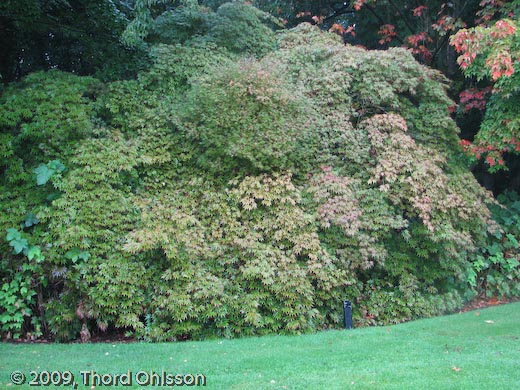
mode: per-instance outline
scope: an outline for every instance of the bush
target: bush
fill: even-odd
[[[437,72],[417,64],[408,52],[398,49],[378,53],[343,45],[335,35],[320,32],[317,28],[303,24],[278,36],[278,49],[259,59],[241,58],[214,42],[189,41],[155,45],[151,53],[154,64],[136,80],[115,82],[104,86],[96,100],[83,103],[85,131],[69,145],[59,133],[47,135],[55,150],[34,163],[20,145],[20,161],[32,170],[42,163],[41,173],[55,172],[43,193],[58,192],[58,198],[28,202],[13,182],[5,182],[1,202],[18,211],[3,222],[4,228],[14,228],[34,205],[38,228],[32,228],[31,245],[39,245],[46,259],[38,273],[51,281],[43,296],[49,328],[60,339],[75,338],[82,322],[101,331],[111,327],[124,328],[149,341],[275,333],[296,333],[337,326],[342,322],[342,300],[354,300],[356,324],[387,324],[435,314],[460,306],[475,253],[487,241],[486,228],[491,216],[485,203],[493,201],[471,176],[457,142],[456,127],[449,115],[445,81]],[[50,94],[37,103],[56,115],[62,110]],[[17,272],[12,254],[1,280],[10,284]],[[37,120],[29,116],[23,126],[30,126]],[[63,161],[64,170],[50,159]],[[4,92],[3,100],[9,100],[12,92]],[[28,183],[28,178],[20,177],[16,183]]]
[[[519,245],[520,233],[520,200],[518,194],[511,192],[507,192],[497,198],[499,202],[490,206],[493,218],[499,225],[491,225],[489,238],[486,244],[473,262],[473,266],[468,272],[468,281],[473,288],[475,293],[483,293],[487,297],[511,297],[520,295],[520,249]]]

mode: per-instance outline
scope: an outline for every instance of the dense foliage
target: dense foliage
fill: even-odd
[[[485,246],[481,249],[481,253],[476,257],[473,263],[473,268],[468,275],[468,281],[475,291],[485,292],[486,296],[520,296],[520,280],[519,253],[520,247],[518,239],[520,235],[520,200],[517,193],[507,192],[498,197],[499,203],[490,206],[494,220],[499,223],[490,236]]]
[[[256,0],[254,4],[283,19],[287,26],[294,26],[303,22],[310,22],[325,30],[337,33],[347,42],[377,49],[392,47],[403,47],[410,51],[416,59],[440,70],[454,81],[450,93],[459,105],[453,107],[454,114],[461,129],[462,145],[474,161],[472,170],[480,182],[497,194],[507,189],[518,191],[520,187],[520,167],[517,118],[518,114],[518,79],[514,70],[518,65],[518,34],[516,27],[520,10],[520,1],[484,0],[430,1],[426,2],[403,0],[353,0],[349,1],[321,0],[317,1],[297,0],[264,1]],[[460,55],[457,64],[457,51]]]
[[[452,38],[452,43],[460,54],[458,61],[466,77],[474,77],[479,80],[490,79],[494,82],[492,88],[488,88],[487,92],[492,92],[488,102],[483,104],[481,108],[486,108],[483,121],[473,143],[466,140],[462,141],[463,146],[478,159],[484,157],[489,167],[494,170],[505,167],[504,154],[518,154],[520,150],[520,114],[519,110],[520,96],[519,89],[520,81],[519,70],[520,42],[520,31],[518,31],[518,21],[502,19],[490,26],[461,30]],[[472,101],[484,101],[483,96],[479,99],[475,97],[476,93],[472,93]]]
[[[206,18],[226,23],[226,15],[240,14],[258,35],[252,41],[247,30],[236,31],[239,46],[227,44],[217,26],[191,33],[180,39],[167,36],[164,24],[180,26],[189,15],[182,6],[161,15],[151,24],[150,66],[133,80],[104,83],[90,77],[81,77],[57,71],[35,73],[7,88],[0,98],[1,159],[0,204],[5,212],[0,217],[0,228],[6,235],[0,244],[1,262],[0,324],[4,334],[16,337],[25,331],[37,336],[48,331],[59,340],[74,339],[84,323],[92,329],[122,328],[148,341],[276,333],[296,333],[342,325],[342,300],[353,299],[357,325],[393,323],[455,309],[480,281],[518,270],[517,253],[503,243],[504,263],[483,254],[483,260],[494,263],[486,268],[473,261],[494,238],[517,237],[517,231],[494,210],[496,223],[486,205],[494,202],[468,171],[467,161],[458,144],[457,128],[450,116],[446,80],[440,73],[417,63],[408,51],[397,48],[382,52],[344,45],[339,37],[305,23],[275,37],[264,25],[263,15],[244,3],[231,3],[206,13]],[[497,286],[503,294],[516,292],[503,286],[519,282],[516,277]]]

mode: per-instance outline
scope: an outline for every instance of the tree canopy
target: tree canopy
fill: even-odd
[[[120,43],[120,37],[127,25],[132,14],[131,1],[108,0],[77,0],[73,1],[59,0],[44,1],[40,0],[7,0],[0,3],[0,40],[3,49],[0,55],[0,74],[3,82],[16,80],[32,72],[40,70],[57,69],[83,75],[91,75],[95,74],[104,79],[114,79],[134,77],[137,71],[145,62],[145,53],[137,49],[129,50]]]

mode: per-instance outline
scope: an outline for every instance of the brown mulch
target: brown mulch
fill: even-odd
[[[490,298],[481,296],[477,297],[465,305],[459,312],[466,312],[485,308],[493,306],[499,305],[516,302],[520,301],[520,297],[508,298],[501,298],[499,299],[495,297]]]

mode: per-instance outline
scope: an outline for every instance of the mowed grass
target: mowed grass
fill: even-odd
[[[219,339],[200,342],[167,343],[155,344],[141,343],[121,344],[0,344],[0,389],[30,389],[28,385],[17,386],[10,384],[9,373],[19,369],[29,378],[29,371],[71,370],[81,390],[91,388],[83,385],[80,371],[94,371],[100,374],[121,374],[130,371],[133,376],[139,371],[154,372],[205,374],[208,389],[421,389],[520,389],[520,302],[465,313],[416,321],[395,326],[321,332],[316,334],[297,336],[274,336],[228,340]],[[167,388],[158,386],[139,386],[134,379],[132,387],[114,386],[110,388],[154,389]]]

